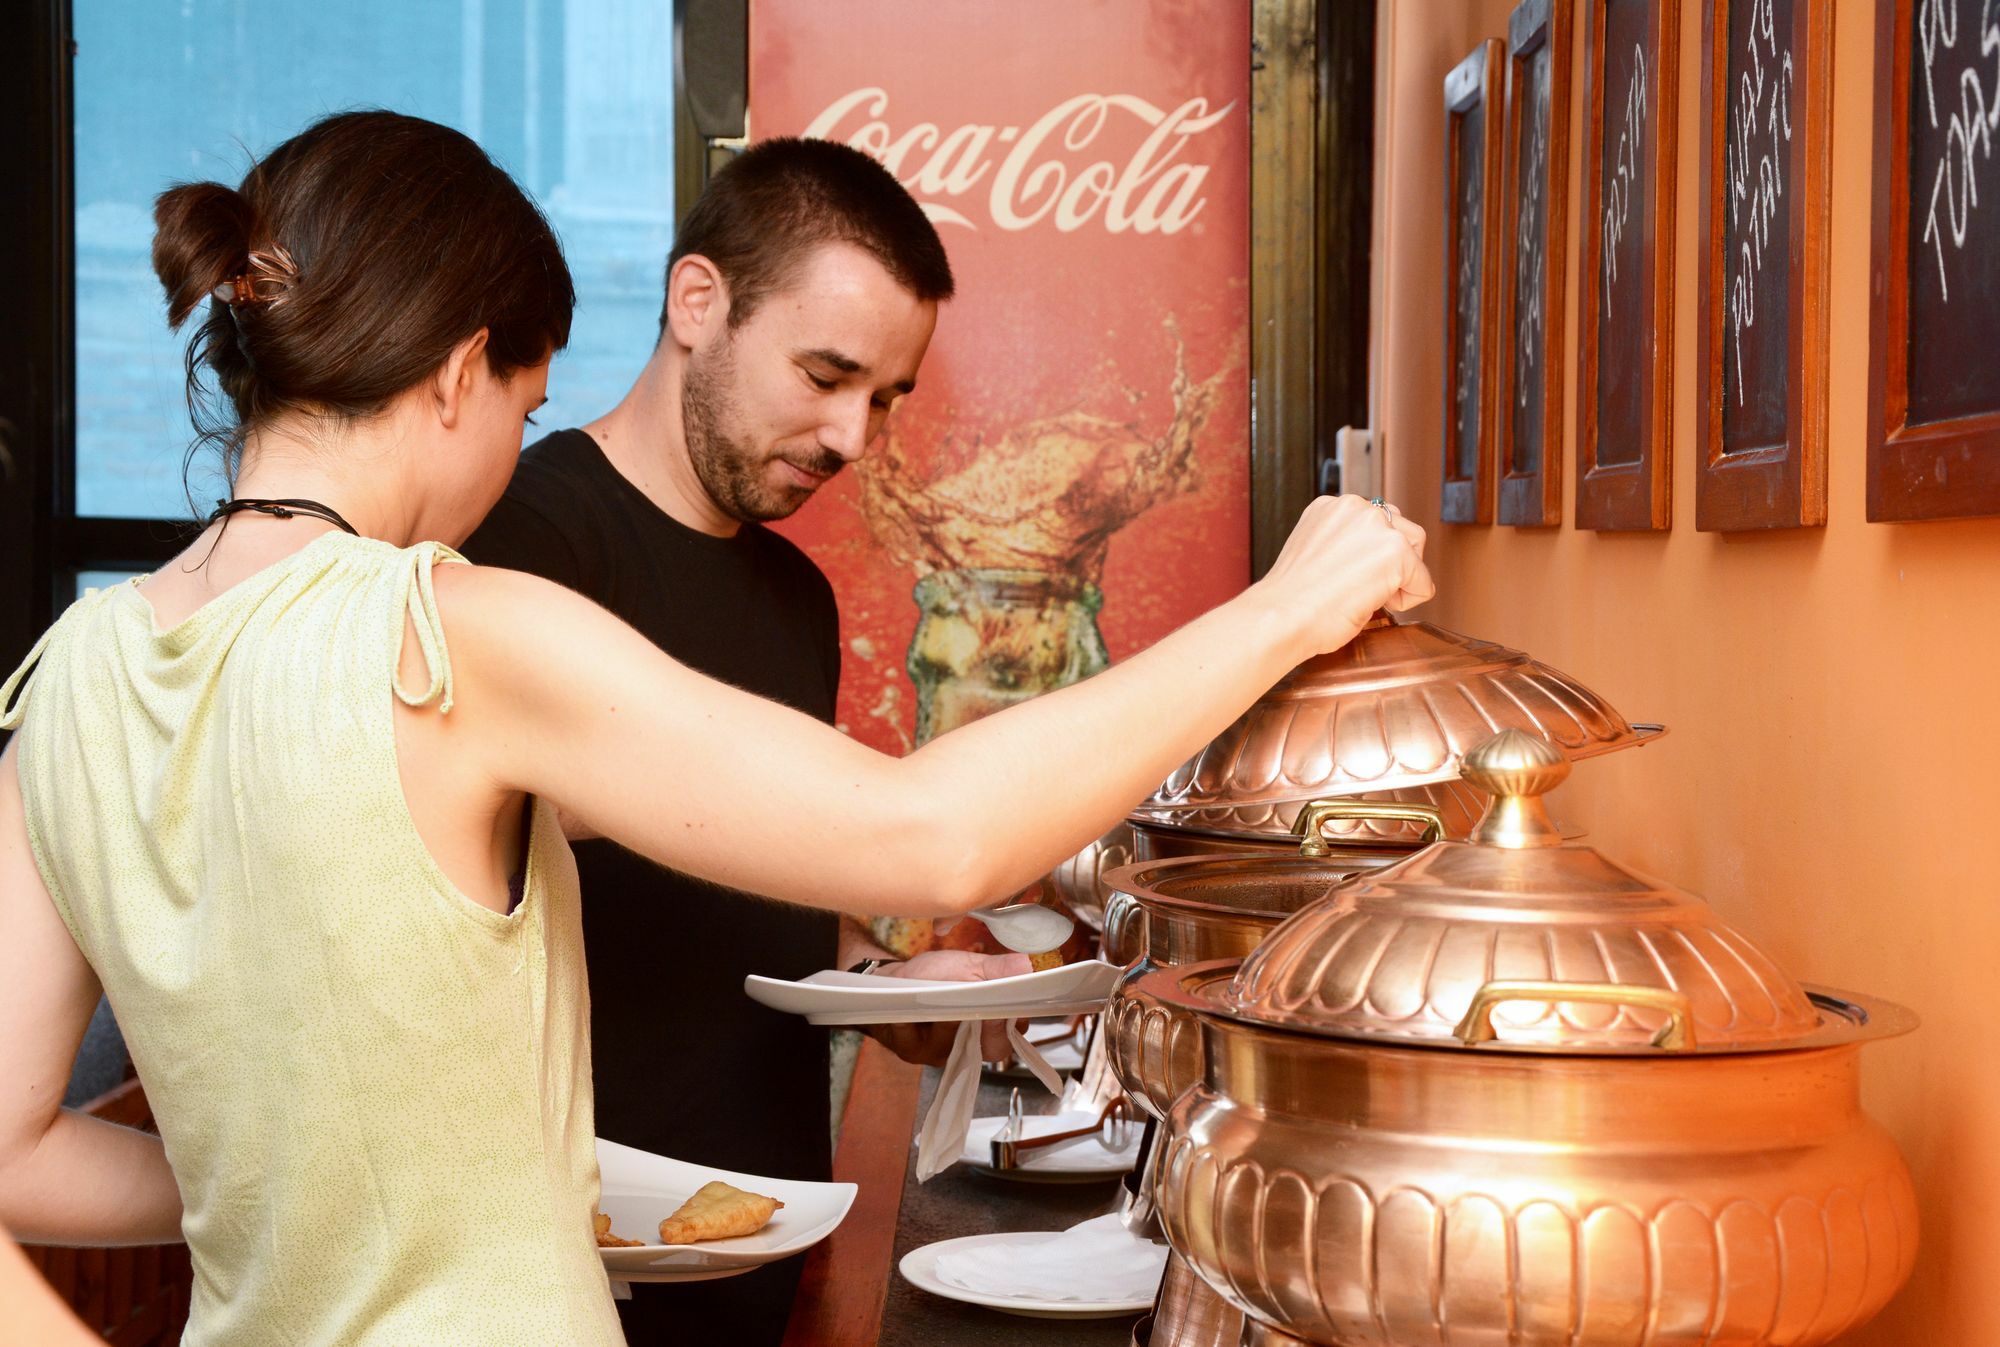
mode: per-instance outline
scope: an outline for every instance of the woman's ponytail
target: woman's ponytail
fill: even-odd
[[[168,324],[177,330],[200,303],[206,301],[216,288],[245,269],[255,225],[251,204],[233,188],[214,182],[180,184],[160,194],[155,203],[156,232],[152,250],[153,268],[166,293]]]

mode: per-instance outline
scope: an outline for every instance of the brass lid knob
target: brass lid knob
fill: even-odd
[[[1509,727],[1466,753],[1462,761],[1462,778],[1495,797],[1471,835],[1473,842],[1512,849],[1558,846],[1563,842],[1561,831],[1549,816],[1541,797],[1562,783],[1572,770],[1567,757],[1543,739]]]

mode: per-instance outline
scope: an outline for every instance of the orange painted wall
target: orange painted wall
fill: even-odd
[[[1864,520],[1874,23],[1873,0],[1835,0],[1829,517],[1825,528],[1724,536],[1694,530],[1696,163],[1701,6],[1681,3],[1673,476],[1674,528],[1663,535],[1594,534],[1573,528],[1582,18],[1575,23],[1569,259],[1566,289],[1565,524],[1548,531],[1438,524],[1442,362],[1443,75],[1483,37],[1504,37],[1508,4],[1484,0],[1384,0],[1379,41],[1374,380],[1390,497],[1428,527],[1439,594],[1423,617],[1525,649],[1584,680],[1634,719],[1667,721],[1673,733],[1652,748],[1582,765],[1558,798],[1557,811],[1615,857],[1702,894],[1804,980],[1863,990],[1913,1006],[1925,1021],[1917,1035],[1870,1048],[1865,1067],[1867,1106],[1897,1137],[1917,1179],[1924,1240],[1913,1281],[1877,1320],[1843,1339],[1847,1347],[1992,1347],[2000,1342],[2000,816],[2000,519],[1891,525]]]

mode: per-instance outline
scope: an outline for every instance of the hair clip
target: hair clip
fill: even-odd
[[[248,253],[246,274],[238,280],[237,292],[247,303],[266,298],[273,303],[281,302],[287,291],[299,280],[299,268],[289,252],[283,245],[275,243],[264,249],[253,249]],[[266,294],[258,294],[259,282],[267,283]]]
[[[252,249],[247,256],[247,267],[244,272],[217,285],[211,292],[213,298],[234,308],[262,301],[274,305],[282,302],[291,286],[297,282],[299,274],[295,261],[283,246],[274,244],[268,249]],[[266,293],[259,293],[259,280],[267,283]]]

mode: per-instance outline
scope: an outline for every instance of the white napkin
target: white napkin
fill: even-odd
[[[916,1173],[922,1183],[959,1160],[972,1122],[981,1074],[979,1021],[961,1022],[940,1081],[919,1132]],[[1050,1093],[1060,1094],[1063,1080],[1009,1020],[1006,1036],[1019,1059]]]
[[[1096,1023],[1080,1069],[1070,1076],[1060,1100],[1059,1110],[1065,1112],[1085,1112],[1095,1117],[1111,1100],[1126,1092],[1111,1067],[1109,1052],[1110,1031],[1100,1018]]]
[[[991,1244],[939,1253],[935,1274],[946,1283],[983,1295],[1063,1302],[1137,1302],[1152,1299],[1162,1278],[1168,1247],[1130,1234],[1116,1212],[1093,1218],[1040,1241]]]

